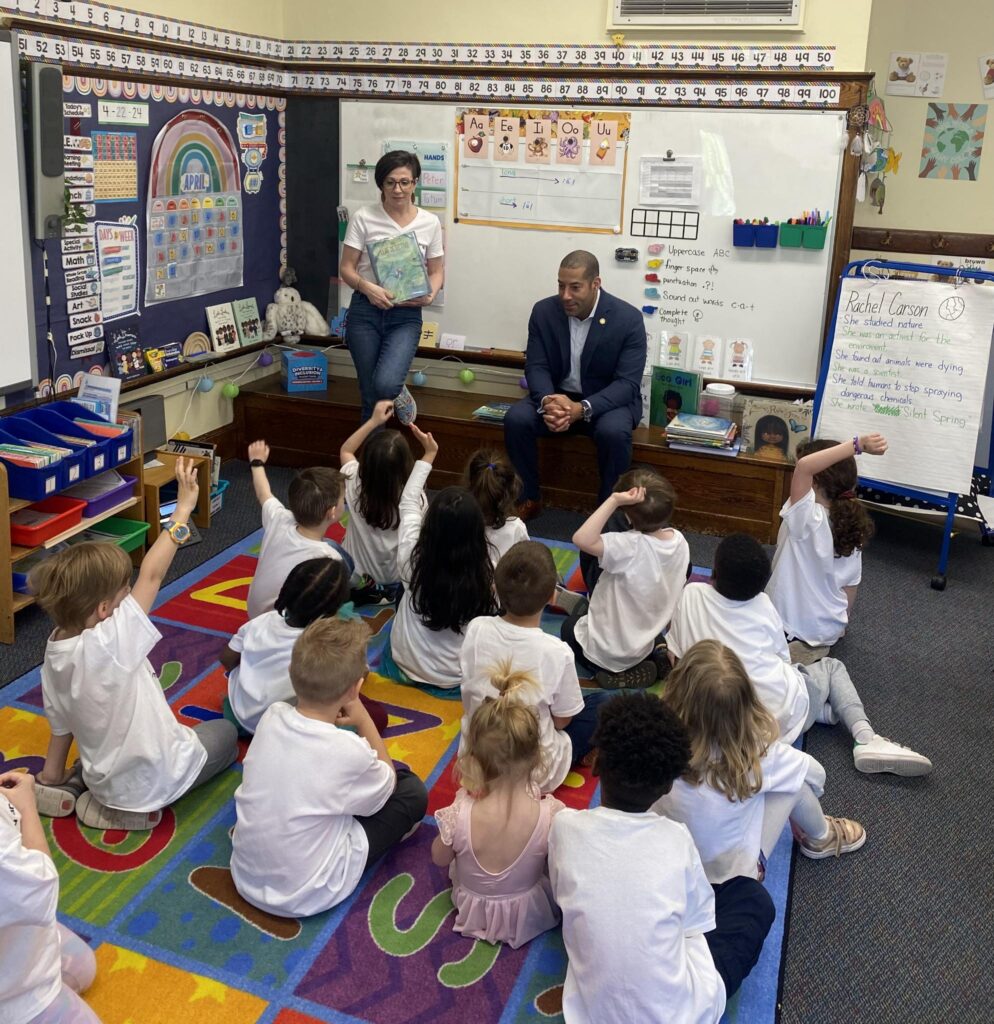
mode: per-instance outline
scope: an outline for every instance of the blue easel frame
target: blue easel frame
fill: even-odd
[[[842,290],[841,283],[848,277],[869,278],[865,272],[868,267],[883,272],[900,271],[931,274],[955,279],[994,282],[994,273],[884,260],[863,260],[851,262],[843,269],[835,299],[832,317],[824,351],[814,400],[812,437],[816,430],[836,334],[837,319]],[[936,575],[931,578],[932,589],[944,590],[946,585],[946,572],[958,495],[952,492],[945,496],[935,493],[860,477],[859,483],[890,494],[923,501],[946,508],[946,516]],[[984,472],[991,474],[994,467],[994,419],[988,449],[987,467],[974,467],[974,472]],[[982,544],[989,545],[994,543],[994,531],[982,526]],[[994,495],[994,475],[992,475],[988,493]],[[993,396],[985,395],[985,399],[990,402]]]

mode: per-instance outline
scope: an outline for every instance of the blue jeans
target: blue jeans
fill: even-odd
[[[346,329],[346,342],[357,373],[362,403],[362,422],[368,420],[377,401],[396,398],[404,384],[419,343],[422,321],[421,307],[395,307],[385,311],[373,306],[363,294],[355,292],[351,300]]]
[[[572,764],[577,764],[593,749],[591,739],[598,723],[599,711],[602,704],[618,697],[617,693],[600,690],[583,693],[584,709],[572,718],[563,730],[570,738],[572,745]]]

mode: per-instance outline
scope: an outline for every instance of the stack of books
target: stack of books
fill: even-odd
[[[73,421],[75,425],[82,427],[92,434],[107,438],[116,438],[127,432],[130,428],[125,424],[113,423],[100,419],[90,419],[77,416]]]
[[[724,455],[736,455],[739,449],[738,428],[734,422],[723,418],[683,413],[678,413],[666,427],[665,434],[669,447],[678,450],[705,452]]]
[[[22,445],[8,444],[0,444],[0,458],[18,466],[35,469],[46,468],[59,462],[65,456],[71,454],[71,449],[50,446],[34,442],[26,442]]]
[[[472,414],[474,418],[485,422],[498,423],[502,423],[507,412],[513,403],[500,401],[502,402],[493,402],[478,408]]]

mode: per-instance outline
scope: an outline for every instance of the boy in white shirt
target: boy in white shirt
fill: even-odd
[[[247,612],[250,619],[272,609],[285,579],[293,567],[302,561],[321,556],[338,558],[344,561],[352,574],[353,560],[336,544],[325,537],[328,527],[340,520],[345,510],[343,478],[338,470],[327,467],[313,467],[300,471],[291,483],[288,492],[289,509],[272,494],[265,468],[271,450],[265,441],[254,441],[248,448],[254,490],[261,507],[263,534],[257,567],[247,596]]]
[[[97,968],[93,953],[83,940],[56,920],[59,879],[35,805],[33,777],[13,770],[0,775],[0,966],[0,1020],[7,1024],[70,1024],[99,1024],[98,1018],[79,996],[91,985]]]
[[[178,547],[191,535],[187,522],[196,505],[198,490],[195,469],[182,457],[176,463],[178,498],[175,513],[145,556],[133,588],[131,558],[117,545],[102,542],[74,545],[39,564],[31,573],[30,585],[40,604],[57,625],[48,641],[41,676],[45,711],[52,733],[37,790],[38,807],[46,815],[65,816],[73,812],[87,826],[104,829],[139,830],[153,828],[161,818],[161,809],[224,770],[237,756],[237,729],[223,718],[189,727],[176,721],[147,655],[162,637],[148,616]],[[67,770],[66,761],[74,737],[81,761]]]
[[[637,693],[605,705],[594,739],[597,755],[595,770],[601,780],[602,806],[592,810],[562,810],[553,821],[549,843],[549,868],[553,894],[563,913],[563,939],[570,959],[563,992],[563,1012],[567,1024],[670,1024],[717,1024],[729,999],[757,961],[775,914],[771,898],[756,879],[737,877],[719,886],[710,886],[687,827],[656,815],[651,809],[689,765],[690,743],[677,716],[652,694]]]
[[[514,671],[528,673],[538,681],[543,696],[535,709],[538,715],[544,770],[536,780],[543,794],[554,791],[565,779],[572,764],[582,760],[591,750],[590,739],[596,726],[599,706],[612,696],[602,690],[582,695],[571,649],[563,641],[541,630],[541,614],[556,592],[557,572],[551,552],[543,543],[522,540],[511,547],[495,567],[495,584],[503,614],[499,617],[481,616],[468,623],[460,656],[461,693],[464,710],[459,754],[464,754],[473,713],[487,699],[500,696],[490,681],[499,664],[509,661]]]
[[[633,469],[619,477],[614,493],[595,511],[572,537],[579,550],[598,558],[601,570],[587,606],[581,602],[562,626],[562,639],[572,647],[580,666],[595,674],[602,688],[640,688],[653,684],[659,671],[652,657],[659,637],[666,628],[687,577],[690,562],[689,548],[682,534],[669,526],[677,495],[666,480],[649,469]],[[632,528],[624,532],[601,532],[617,509],[623,509]]]
[[[676,660],[700,640],[717,639],[740,657],[763,703],[779,723],[782,741],[791,743],[816,722],[833,726],[841,720],[853,737],[855,768],[864,773],[889,772],[904,776],[927,775],[933,768],[928,758],[873,732],[860,697],[842,661],[827,657],[808,665],[792,665],[782,621],[765,590],[771,572],[770,559],[757,540],[742,533],[723,538],[715,553],[712,582],[688,584],[677,605],[667,637],[670,658]]]
[[[367,626],[358,618],[322,618],[308,625],[295,644],[290,665],[290,676],[298,706],[277,701],[263,714],[243,766],[243,781],[235,793],[237,822],[233,838],[231,869],[236,889],[251,904],[277,916],[298,917],[314,915],[338,904],[353,892],[365,868],[416,829],[427,808],[427,795],[423,782],[406,768],[396,769],[358,694],[367,671],[366,656]],[[355,726],[356,735],[340,726]]]

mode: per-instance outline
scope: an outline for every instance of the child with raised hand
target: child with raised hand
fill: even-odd
[[[862,826],[849,819],[824,816],[819,800],[824,791],[825,771],[817,761],[805,753],[779,741],[777,722],[761,703],[737,654],[715,640],[701,640],[688,650],[668,678],[663,699],[682,721],[691,742],[690,764],[668,793],[653,806],[655,811],[687,826],[698,850],[708,879],[714,886],[740,875],[762,880],[766,861],[790,816],[803,855],[816,860],[858,850],[867,838]]]
[[[253,735],[264,712],[276,701],[292,702],[295,696],[288,673],[294,644],[305,628],[317,619],[337,615],[347,602],[349,595],[349,576],[343,562],[335,558],[321,557],[299,563],[290,572],[276,600],[274,609],[247,621],[233,637],[220,656],[221,663],[228,671],[228,695],[225,701],[225,715],[236,724],[243,735]],[[387,728],[388,713],[381,704],[359,695],[380,734]]]
[[[95,978],[96,964],[93,952],[83,940],[56,919],[59,880],[35,803],[33,777],[14,770],[0,775],[0,965],[0,1019],[6,1024],[100,1024],[96,1015],[80,997]]]
[[[809,665],[792,665],[781,618],[764,590],[770,578],[770,559],[758,541],[744,533],[725,536],[716,549],[711,583],[688,583],[680,597],[666,638],[670,657],[678,660],[698,641],[714,638],[738,654],[763,704],[778,722],[782,739],[789,744],[816,722],[832,726],[841,720],[854,739],[853,753],[856,770],[867,773],[888,772],[905,776],[928,775],[933,765],[927,757],[875,733],[845,665],[836,658],[824,658]]]
[[[272,494],[265,468],[271,451],[265,441],[255,441],[249,445],[248,452],[254,490],[261,507],[263,534],[256,570],[249,588],[247,603],[248,617],[252,618],[272,609],[283,583],[293,566],[306,559],[323,556],[341,558],[352,573],[352,559],[324,535],[329,527],[340,520],[345,510],[343,478],[338,470],[326,467],[312,467],[299,472],[288,487],[288,508]]]
[[[554,815],[564,807],[555,797],[541,795],[537,780],[543,773],[543,751],[539,721],[534,706],[539,692],[536,680],[528,673],[512,670],[509,660],[495,667],[490,682],[497,697],[487,697],[475,710],[470,721],[466,745],[457,762],[457,776],[461,785],[453,804],[435,813],[439,834],[432,843],[432,861],[440,867],[450,866],[452,899],[457,911],[453,930],[473,939],[505,943],[515,949],[558,924],[560,916],[551,895],[547,869],[548,836]]]
[[[563,915],[563,938],[569,959],[563,994],[563,1014],[568,1022],[612,1022],[717,1024],[729,1000],[757,961],[775,914],[772,899],[754,878],[736,877],[714,888],[708,882],[691,835],[684,825],[658,815],[651,808],[689,767],[690,745],[681,721],[657,696],[635,693],[605,704],[594,740],[603,801],[595,810],[562,810],[553,821],[548,847],[551,888]]]
[[[529,540],[526,524],[514,514],[522,483],[507,455],[502,450],[485,448],[475,452],[468,461],[464,476],[464,484],[480,505],[486,526],[486,537],[491,546],[493,561],[495,565],[507,550],[517,542]]]
[[[278,916],[301,917],[321,913],[351,895],[365,869],[414,830],[427,809],[427,795],[423,782],[406,768],[396,768],[358,695],[367,671],[366,648],[368,629],[360,619],[322,618],[310,624],[295,642],[289,672],[297,703],[275,702],[263,715],[243,765],[243,781],[235,793],[236,816],[231,863],[232,878],[239,893],[254,906]]]
[[[649,469],[633,469],[620,476],[611,495],[573,535],[573,541],[581,551],[597,558],[602,569],[588,606],[582,602],[562,625],[562,637],[574,651],[580,666],[595,674],[602,688],[643,688],[655,682],[659,670],[652,656],[659,636],[666,628],[687,577],[690,560],[688,544],[681,533],[669,525],[677,496],[668,481]],[[632,528],[623,532],[601,532],[614,512],[622,509]]]
[[[495,584],[502,611],[500,616],[481,616],[468,623],[459,659],[463,708],[460,753],[467,751],[473,714],[485,701],[498,695],[492,679],[494,666],[507,660],[517,672],[533,676],[537,684],[530,696],[539,722],[543,764],[535,780],[542,792],[552,792],[563,783],[571,767],[591,753],[591,737],[596,725],[599,705],[613,696],[601,689],[584,695],[580,689],[573,654],[567,643],[541,629],[542,612],[556,591],[557,573],[550,549],[538,541],[522,541],[514,545],[498,562],[495,571]]]
[[[432,435],[411,424],[410,428],[424,449],[423,457],[417,461],[401,496],[398,565],[404,590],[391,630],[391,655],[397,667],[406,675],[408,681],[450,689],[460,686],[459,657],[466,625],[475,617],[496,614],[492,564],[482,512],[476,499],[464,488],[452,486],[436,493],[422,519],[421,506],[425,483],[439,448]]]
[[[842,442],[819,439],[799,446],[788,500],[780,511],[781,524],[767,592],[780,615],[789,638],[799,640],[809,647],[832,647],[845,632],[861,577],[862,549],[873,533],[873,521],[856,496],[858,472],[855,455],[884,455],[888,442],[881,434],[870,434]]]
[[[223,718],[189,727],[176,721],[147,656],[162,637],[148,616],[178,547],[190,536],[187,522],[196,506],[198,491],[196,471],[187,459],[176,460],[178,498],[174,515],[144,557],[135,584],[131,587],[132,559],[116,544],[81,542],[54,555],[32,570],[29,583],[42,608],[54,619],[56,628],[48,640],[41,676],[44,705],[51,732],[45,764],[38,776],[37,799],[42,813],[55,817],[75,813],[83,825],[103,829],[140,830],[154,827],[161,818],[161,810],[233,763],[237,753],[237,729]],[[66,761],[75,736],[81,764],[67,769]]]
[[[356,573],[363,577],[355,597],[357,603],[376,602],[396,591],[399,578],[397,559],[400,518],[400,498],[414,465],[414,459],[406,439],[397,430],[383,429],[394,413],[394,402],[383,399],[374,406],[372,416],[343,443],[340,449],[341,474],[345,481],[345,497],[350,515],[343,546],[354,560]],[[422,495],[422,510],[426,504]]]

